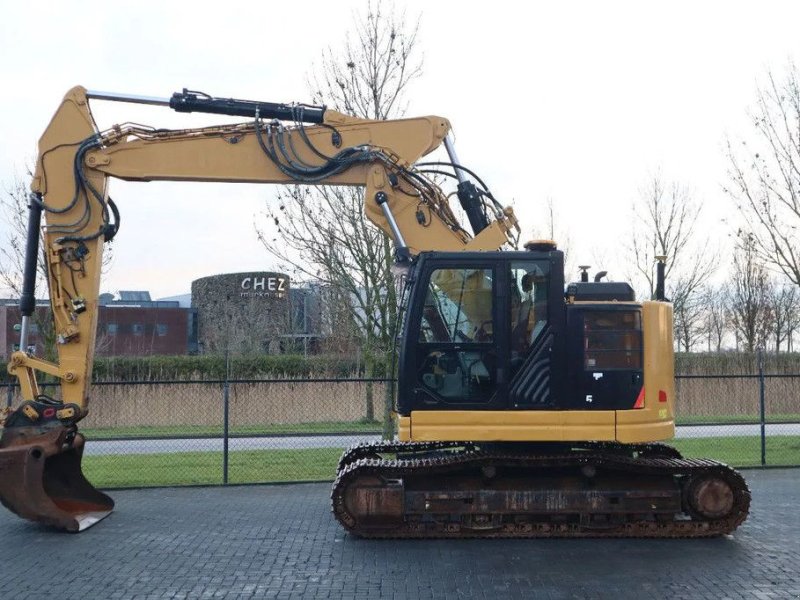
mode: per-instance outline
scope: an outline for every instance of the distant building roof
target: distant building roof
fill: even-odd
[[[190,295],[186,295],[186,301],[166,298],[161,300],[150,300],[148,291],[143,293],[148,297],[144,300],[127,300],[123,299],[115,300],[112,294],[105,293],[100,295],[98,305],[105,307],[111,307],[124,308],[128,307],[141,308],[190,308]],[[19,307],[19,300],[12,298],[0,298],[0,306],[13,307]],[[49,307],[50,303],[49,299],[36,299],[36,307]]]
[[[126,302],[150,302],[151,299],[149,291],[140,291],[136,290],[130,291],[121,291],[119,292],[120,300]]]
[[[5,298],[0,300],[0,305],[5,306],[19,306],[21,300],[17,298]],[[40,298],[35,299],[36,306],[50,306],[50,301],[46,298],[42,299]]]
[[[185,293],[187,294],[182,294],[158,299],[159,302],[177,302],[181,308],[191,308],[191,293]]]

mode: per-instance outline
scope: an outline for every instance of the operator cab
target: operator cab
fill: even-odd
[[[548,247],[521,252],[421,252],[411,271],[411,288],[401,348],[398,411],[402,417],[418,410],[595,410],[633,409],[643,389],[643,352],[641,306],[633,301],[633,292],[628,284],[611,282],[571,283],[564,293],[563,252]]]

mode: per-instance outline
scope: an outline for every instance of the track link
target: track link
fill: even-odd
[[[458,449],[462,448],[466,451],[474,449],[473,443],[444,442],[404,442],[382,441],[374,441],[365,443],[356,444],[345,450],[337,465],[337,473],[341,472],[344,468],[350,464],[366,458],[375,459],[380,459],[382,454],[397,454],[408,453],[417,456],[427,453]]]
[[[665,538],[711,537],[730,533],[747,518],[751,494],[741,475],[723,463],[706,459],[686,459],[666,444],[575,444],[565,451],[565,444],[536,444],[519,451],[513,446],[496,444],[483,447],[470,443],[424,442],[408,443],[382,442],[353,447],[344,453],[331,495],[333,514],[346,529],[357,536],[373,538],[437,538],[632,537]],[[525,498],[526,484],[535,489],[537,476],[556,478],[568,473],[582,474],[588,484],[586,505],[560,512],[551,510],[509,510],[507,506],[497,512],[471,513],[462,505],[481,501],[481,487],[475,488],[476,477],[487,476],[488,489],[495,473],[510,473],[514,481],[526,480],[516,497]],[[648,494],[652,494],[654,512],[605,514],[590,486],[597,472],[623,481],[634,502],[649,504]],[[564,501],[558,492],[543,491],[541,499],[548,506]],[[659,481],[656,491],[636,487],[643,481]],[[438,481],[450,480],[451,484],[437,489]],[[441,507],[452,504],[456,508],[451,512]],[[383,458],[383,454],[397,454],[398,458]],[[431,498],[425,501],[421,510],[419,498]]]

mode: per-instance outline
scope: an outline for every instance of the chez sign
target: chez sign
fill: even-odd
[[[275,297],[282,298],[286,293],[288,289],[288,278],[283,276],[276,275],[274,276],[248,276],[243,278],[240,284],[241,292],[241,297]]]

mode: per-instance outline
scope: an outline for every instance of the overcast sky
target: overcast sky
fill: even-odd
[[[639,190],[654,173],[689,186],[705,206],[703,229],[725,248],[726,228],[720,223],[730,207],[721,190],[727,170],[722,148],[727,136],[737,139],[750,134],[746,110],[753,104],[757,82],[770,69],[779,72],[800,55],[800,2],[470,2],[397,1],[395,7],[421,19],[419,47],[424,54],[424,74],[409,90],[409,115],[437,114],[449,118],[454,126],[460,160],[480,174],[503,204],[513,202],[527,233],[542,222],[547,199],[552,199],[570,237],[572,261],[596,265],[621,277],[625,270],[620,250],[630,235],[630,207]],[[0,180],[5,188],[35,160],[36,142],[65,92],[76,83],[91,89],[166,97],[186,86],[218,96],[285,102],[310,100],[305,78],[327,46],[338,47],[364,1],[238,2],[230,5],[196,2],[20,2],[0,0],[0,67],[4,83],[0,101]],[[115,243],[115,260],[101,290],[148,289],[154,298],[188,292],[191,280],[214,273],[271,269],[276,266],[257,241],[254,225],[274,191],[264,186],[170,183],[113,183],[110,191],[122,210],[122,229]],[[97,102],[92,107],[101,129],[122,120],[177,127],[214,123],[216,118],[174,115],[167,109]],[[611,264],[594,264],[599,256]]]

